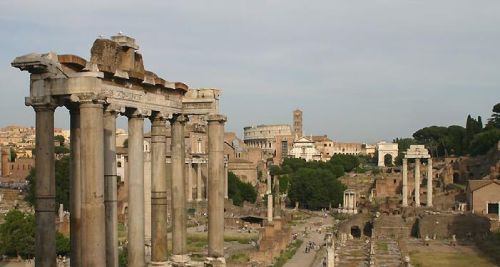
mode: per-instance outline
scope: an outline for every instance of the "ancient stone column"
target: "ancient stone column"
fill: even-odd
[[[281,204],[280,202],[279,179],[276,175],[274,179],[274,181],[275,185],[273,186],[275,187],[274,192],[275,196],[274,207],[274,217],[278,219],[282,218],[281,217]]]
[[[408,205],[408,192],[407,185],[408,187],[407,174],[407,159],[405,158],[403,158],[402,173],[402,207],[407,207]]]
[[[151,142],[151,175],[152,179],[151,186],[151,225],[152,231],[151,262],[153,266],[164,266],[168,260],[167,255],[167,236],[168,232],[167,227],[167,216],[168,212],[167,205],[167,188],[168,186],[166,176],[166,126],[165,128],[166,118],[160,114],[156,114],[152,119]]]
[[[172,252],[173,254],[172,259],[174,266],[182,266],[189,261],[189,257],[187,254],[187,227],[185,177],[185,144],[184,129],[187,118],[183,115],[175,115],[171,120],[172,141],[171,148],[172,170],[171,190],[172,216],[172,241],[173,247]]]
[[[201,163],[198,163],[197,166],[197,200],[198,202],[202,201],[202,182],[201,167]]]
[[[432,207],[433,205],[432,200],[433,202],[432,197],[433,192],[432,181],[433,177],[432,160],[430,157],[428,160],[428,165],[427,184],[427,207]]]
[[[224,253],[224,166],[224,124],[226,120],[225,116],[218,114],[211,114],[207,116],[208,128],[208,180],[209,184],[208,205],[208,259],[209,265],[216,266],[225,266]]]
[[[187,182],[187,200],[188,202],[192,202],[193,198],[192,197],[193,192],[192,175],[192,160],[189,160],[187,166],[188,175]]]
[[[415,207],[420,207],[420,160],[421,159],[417,158],[415,160]]]
[[[81,194],[80,157],[81,136],[80,121],[80,115],[79,106],[75,104],[74,106],[68,107],[70,111],[70,159],[71,157],[70,166],[70,240],[71,262],[70,260],[71,267],[77,267],[81,266]]]
[[[226,161],[224,164],[224,198],[227,199],[228,199],[228,164]]]
[[[106,238],[106,267],[118,267],[118,223],[117,200],[117,178],[116,155],[116,121],[117,111],[112,107],[107,107],[104,113],[104,181],[105,185],[104,192]]]
[[[144,153],[143,133],[144,121],[144,116],[137,110],[128,114],[128,153],[129,157],[128,166],[129,169],[128,184],[128,267],[145,267],[145,237],[144,214]]]
[[[54,113],[56,106],[51,104],[42,104],[33,106],[36,113],[36,130],[35,163],[36,186],[35,197],[35,265],[38,267],[51,267],[56,266],[55,219],[55,180],[54,145]]]
[[[272,197],[271,180],[271,176],[269,170],[267,173],[267,214],[268,223],[273,221],[273,201]]]
[[[103,104],[90,99],[80,103],[81,148],[80,146],[81,163],[82,199],[82,229],[81,260],[82,266],[106,266],[106,243],[105,220],[104,193],[104,153],[103,149],[104,145]]]

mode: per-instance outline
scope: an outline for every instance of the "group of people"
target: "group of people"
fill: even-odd
[[[315,250],[319,249],[319,245],[318,247],[314,241],[309,241],[305,249],[305,253],[309,253],[311,249]]]

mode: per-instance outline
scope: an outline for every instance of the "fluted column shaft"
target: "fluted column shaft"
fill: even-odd
[[[405,158],[403,159],[402,172],[402,205],[403,207],[407,207],[408,205],[408,189],[407,168],[407,159]]]
[[[184,129],[187,118],[183,115],[176,115],[171,121],[172,141],[171,148],[172,170],[171,190],[172,208],[172,241],[173,247],[172,251],[173,255],[172,259],[174,262],[182,263],[188,260],[187,251],[187,226],[185,186],[185,150]]]
[[[433,192],[432,181],[433,177],[432,160],[430,157],[428,160],[428,164],[427,183],[427,205],[428,207],[432,207],[433,205],[433,195],[432,197]]]
[[[128,140],[129,167],[128,188],[128,267],[145,267],[145,249],[144,204],[144,160],[143,135],[144,117],[136,112],[129,115],[128,124],[129,139]]]
[[[224,124],[226,120],[225,116],[217,114],[212,114],[207,117],[208,127],[208,162],[209,166],[208,171],[208,187],[209,191],[208,198],[208,256],[214,258],[219,258],[224,257],[224,172],[224,146]]]
[[[80,117],[79,106],[70,107],[70,160],[71,158],[70,167],[70,240],[71,262],[70,260],[71,267],[77,267],[81,266],[81,190],[81,186],[80,165],[81,161],[80,152],[81,140]]]
[[[167,216],[168,212],[167,207],[167,194],[166,161],[165,162],[166,154],[165,148],[166,140],[166,126],[165,128],[166,119],[157,115],[152,121],[151,140],[151,172],[152,176],[151,191],[151,207],[152,249],[151,260],[153,265],[163,266],[162,264],[168,260],[167,255],[167,236],[168,232],[167,227]]]
[[[105,185],[104,192],[105,215],[106,241],[106,267],[118,267],[118,223],[117,200],[117,179],[116,156],[116,120],[117,112],[111,109],[109,109],[104,112],[104,181]]]
[[[80,103],[81,143],[80,151],[81,159],[82,201],[82,232],[81,257],[82,266],[106,266],[106,261],[105,215],[104,198],[104,159],[103,142],[104,138],[103,133],[103,104],[90,101]]]
[[[415,205],[416,207],[420,207],[420,160],[421,159],[417,158],[415,160]]]
[[[55,106],[48,104],[44,105],[34,106],[36,116],[35,174],[36,176],[35,207],[35,265],[38,267],[51,267],[56,266],[55,219],[55,178],[54,145],[54,116]]]

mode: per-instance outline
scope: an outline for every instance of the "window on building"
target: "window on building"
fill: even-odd
[[[499,212],[499,203],[488,203],[488,214],[498,214]]]
[[[122,167],[122,163],[120,162],[121,161],[117,162],[117,167],[120,168]]]

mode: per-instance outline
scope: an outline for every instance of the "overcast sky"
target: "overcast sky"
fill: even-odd
[[[183,81],[191,87],[214,87],[223,90],[220,103],[222,111],[228,116],[227,130],[241,134],[244,126],[259,124],[292,123],[292,109],[299,108],[304,111],[304,130],[306,134],[326,134],[335,141],[373,142],[411,135],[417,129],[431,125],[464,125],[467,114],[483,116],[483,121],[490,116],[492,106],[500,100],[500,0],[425,0],[361,1],[355,0],[299,1],[295,0],[201,1],[47,1],[0,0],[0,82],[2,93],[0,109],[0,124],[34,125],[34,110],[24,106],[24,97],[29,94],[29,75],[10,66],[10,62],[17,56],[33,52],[73,53],[88,59],[93,41],[100,34],[108,37],[121,31],[137,40],[147,68],[170,81]],[[69,128],[69,116],[63,107],[56,112],[56,127]],[[122,117],[119,127],[126,126]]]

